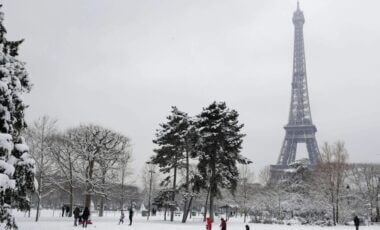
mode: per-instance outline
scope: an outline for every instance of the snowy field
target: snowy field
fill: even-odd
[[[194,218],[190,220],[185,224],[180,223],[180,217],[176,217],[175,222],[163,221],[163,216],[158,216],[154,217],[148,222],[145,217],[141,217],[141,215],[137,214],[134,219],[134,223],[132,226],[128,226],[127,222],[128,217],[124,220],[126,221],[123,225],[118,225],[118,220],[119,216],[118,213],[108,212],[105,217],[92,217],[94,223],[92,225],[88,225],[88,229],[107,230],[117,230],[121,229],[140,230],[205,230],[205,224],[201,221],[201,217]],[[17,221],[20,230],[61,230],[82,229],[82,227],[73,227],[73,218],[65,217],[59,217],[60,211],[51,212],[53,211],[43,211],[41,219],[38,223],[34,222],[34,212],[31,218],[25,217],[23,213],[16,213]],[[335,230],[356,229],[352,226],[347,226],[325,227],[314,226],[292,225],[293,226],[282,225],[249,224],[251,230],[317,230],[321,229],[328,230]],[[245,228],[242,219],[236,219],[232,218],[228,223],[227,230],[245,230]],[[360,230],[379,230],[380,226],[361,226]],[[213,225],[213,229],[219,230],[219,221],[216,222],[218,223]]]

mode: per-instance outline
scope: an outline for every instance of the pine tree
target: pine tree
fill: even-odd
[[[20,134],[27,127],[24,118],[24,111],[26,107],[21,97],[21,94],[30,92],[31,86],[24,63],[17,59],[18,49],[23,40],[17,41],[9,41],[5,38],[6,30],[3,24],[3,13],[0,11],[0,222],[5,224],[6,228],[11,229],[18,229],[15,221],[11,214],[11,208],[15,207],[21,210],[30,210],[30,202],[29,197],[34,191],[34,161],[30,156],[28,147],[25,143],[24,139]]]
[[[194,131],[191,120],[186,113],[179,111],[176,107],[172,107],[171,115],[167,116],[167,122],[160,124],[160,129],[157,130],[156,139],[152,141],[160,147],[154,150],[155,154],[151,159],[151,163],[158,165],[162,173],[167,174],[172,173],[172,176],[166,177],[164,181],[166,185],[171,182],[172,184],[172,202],[174,203],[176,198],[178,170],[185,168],[186,170],[186,184],[185,186],[186,192],[189,192],[189,160],[192,154],[191,149],[194,142]],[[174,208],[171,211],[171,221],[173,221],[174,215]],[[185,204],[189,203],[186,197]]]
[[[196,127],[197,127],[200,138],[200,142],[198,146],[198,157],[199,161],[198,165],[198,169],[204,181],[208,181],[209,189],[209,202],[210,218],[214,220],[214,198],[220,193],[220,188],[228,188],[232,193],[236,190],[239,174],[236,163],[247,164],[252,162],[245,158],[239,153],[242,147],[243,137],[246,135],[241,133],[241,129],[243,128],[243,124],[239,124],[238,119],[238,111],[228,109],[225,102],[214,102],[202,111],[197,117]]]

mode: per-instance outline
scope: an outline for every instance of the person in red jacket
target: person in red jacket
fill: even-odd
[[[227,225],[225,220],[223,219],[225,218],[221,218],[221,225],[220,223],[221,230],[227,230]]]
[[[212,222],[211,218],[208,217],[206,220],[206,230],[212,230]]]

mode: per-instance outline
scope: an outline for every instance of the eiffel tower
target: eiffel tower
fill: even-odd
[[[295,28],[295,33],[293,61],[293,71],[290,110],[288,124],[283,128],[287,131],[283,142],[280,154],[276,165],[271,165],[271,174],[275,177],[280,177],[284,170],[288,168],[291,163],[295,162],[296,158],[297,143],[306,143],[309,159],[311,165],[316,165],[321,158],[318,147],[315,135],[317,130],[315,126],[312,122],[307,82],[305,56],[303,32],[303,26],[305,22],[304,16],[299,6],[299,2],[297,2],[297,10],[294,12],[292,20]]]

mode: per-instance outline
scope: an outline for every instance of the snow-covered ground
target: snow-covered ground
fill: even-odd
[[[151,217],[151,220],[147,221],[146,217],[142,217],[137,213],[134,219],[135,223],[131,226],[127,225],[128,218],[125,219],[126,222],[122,225],[118,225],[118,221],[119,217],[118,213],[108,212],[105,217],[92,217],[94,223],[92,225],[88,225],[88,229],[107,230],[122,230],[120,229],[141,230],[205,230],[205,224],[201,221],[201,217],[194,218],[190,220],[185,224],[180,223],[180,217],[176,217],[176,222],[164,221],[162,216]],[[25,217],[23,213],[16,213],[17,221],[20,230],[63,230],[82,229],[82,227],[73,227],[73,218],[65,217],[59,217],[60,211],[51,212],[53,211],[43,211],[41,218],[39,222],[34,222],[34,212],[31,218]],[[326,227],[312,226],[294,225],[290,226],[284,225],[276,225],[254,224],[249,224],[251,230],[330,230],[337,230],[356,229],[352,226],[346,226]],[[235,219],[233,218],[229,220],[227,230],[245,230],[245,225],[241,219]],[[361,230],[376,230],[380,229],[380,226],[360,226]],[[213,229],[219,230],[219,220],[217,223],[213,225]]]

